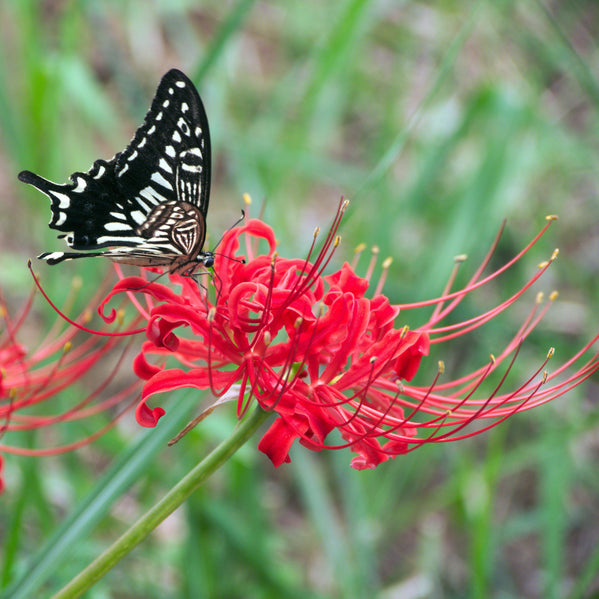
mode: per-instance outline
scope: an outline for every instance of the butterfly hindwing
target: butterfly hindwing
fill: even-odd
[[[115,155],[110,161],[98,160],[87,173],[78,172],[71,174],[70,183],[59,185],[28,171],[19,173],[19,179],[36,187],[50,198],[52,214],[50,227],[61,232],[70,248],[77,250],[111,249],[81,254],[70,252],[53,252],[40,255],[51,264],[75,257],[104,255],[116,261],[144,266],[167,266],[171,272],[188,272],[201,263],[210,265],[211,253],[201,251],[205,238],[205,221],[208,207],[210,186],[210,139],[207,117],[199,95],[190,80],[180,71],[173,69],[162,78],[144,121],[125,150]]]

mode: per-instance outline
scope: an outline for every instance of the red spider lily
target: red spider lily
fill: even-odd
[[[27,336],[25,329],[31,317],[32,294],[17,318],[11,318],[3,298],[0,293],[0,310],[4,325],[0,333],[0,493],[4,487],[1,477],[2,453],[30,456],[42,456],[60,454],[88,444],[114,426],[119,417],[135,404],[137,400],[131,401],[133,390],[139,386],[134,384],[107,398],[102,399],[118,368],[118,364],[108,372],[98,368],[102,381],[94,391],[67,409],[61,408],[58,399],[59,394],[90,372],[106,355],[114,350],[120,341],[118,336],[86,336],[84,340],[79,339],[79,329],[75,326],[68,326],[64,331],[59,320],[34,350],[29,351],[17,339]],[[28,448],[9,443],[18,437],[18,431],[29,431],[41,429],[54,429],[60,423],[82,420],[107,410],[111,411],[109,423],[92,434],[70,444],[39,448]],[[90,318],[88,309],[77,320],[80,328]],[[115,406],[125,405],[117,416],[113,412]]]
[[[408,452],[426,443],[457,440],[489,429],[515,413],[552,400],[582,382],[599,367],[597,353],[573,373],[563,375],[591,346],[596,338],[551,374],[544,370],[553,350],[529,378],[507,393],[503,390],[505,379],[524,340],[539,322],[551,302],[538,302],[504,350],[483,367],[449,382],[441,382],[442,362],[432,383],[426,386],[409,385],[432,344],[441,344],[473,331],[511,306],[547,269],[557,254],[541,266],[524,286],[501,304],[470,320],[441,326],[463,298],[491,281],[524,256],[546,231],[553,218],[517,256],[489,276],[482,276],[498,241],[499,235],[484,262],[461,290],[450,292],[456,272],[441,297],[410,305],[393,305],[380,293],[389,262],[383,262],[383,275],[373,293],[367,294],[375,261],[371,263],[364,279],[347,263],[331,275],[322,275],[339,241],[336,233],[345,207],[343,203],[319,252],[315,252],[315,240],[307,259],[288,259],[277,256],[273,230],[255,218],[226,234],[215,267],[215,279],[205,287],[188,278],[172,277],[181,287],[179,294],[164,285],[135,277],[124,278],[114,288],[100,308],[115,294],[138,289],[147,296],[149,308],[140,312],[147,320],[147,339],[135,362],[136,373],[146,381],[136,415],[139,424],[152,427],[165,412],[161,407],[149,408],[145,402],[154,394],[184,387],[207,389],[220,398],[237,398],[237,416],[242,417],[253,399],[264,409],[276,412],[277,417],[258,445],[276,466],[289,461],[288,452],[295,439],[313,450],[348,447],[359,455],[351,461],[355,469],[373,468],[383,461]],[[394,324],[400,312],[429,306],[435,308],[426,322],[414,330]],[[481,385],[507,360],[509,366],[492,392],[481,392]],[[183,368],[156,367],[147,357],[175,357]],[[344,442],[327,444],[327,436],[336,428]],[[265,253],[256,252],[260,242],[268,247]],[[242,240],[245,248],[244,261],[238,252]]]

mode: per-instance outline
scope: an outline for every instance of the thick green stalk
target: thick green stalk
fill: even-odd
[[[165,518],[173,512],[214,472],[230,458],[256,431],[268,417],[270,413],[258,407],[244,420],[238,424],[231,435],[217,447],[169,491],[167,495],[145,514],[101,555],[57,593],[53,597],[53,599],[62,599],[79,597],[86,591],[154,530]]]

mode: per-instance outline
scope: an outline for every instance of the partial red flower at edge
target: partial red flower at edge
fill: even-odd
[[[16,318],[12,319],[0,290],[0,315],[4,324],[0,329],[0,494],[4,488],[4,482],[2,478],[3,454],[39,457],[64,453],[90,443],[115,425],[118,419],[136,403],[139,383],[135,381],[119,392],[106,397],[106,389],[116,373],[120,360],[110,372],[98,368],[100,378],[94,390],[66,409],[59,408],[58,395],[70,387],[97,366],[98,362],[117,350],[123,356],[117,345],[123,340],[118,333],[106,333],[106,336],[88,335],[83,339],[77,326],[62,326],[62,320],[58,321],[33,350],[29,350],[21,343],[22,329],[30,315],[34,293],[29,299]],[[14,443],[12,433],[52,428],[56,429],[59,424],[95,417],[102,412],[109,412],[109,422],[94,432],[70,444],[32,448],[20,446]],[[89,309],[76,318],[79,328],[88,320]],[[118,406],[118,414],[113,411]]]
[[[442,382],[443,364],[428,387],[409,385],[432,344],[438,344],[472,331],[508,308],[543,274],[555,257],[543,264],[522,288],[496,307],[468,321],[440,326],[465,296],[494,279],[521,258],[547,230],[553,218],[525,248],[502,268],[485,277],[481,276],[494,250],[499,236],[484,261],[464,288],[450,293],[451,280],[442,297],[409,305],[393,305],[380,293],[388,265],[372,296],[367,295],[374,263],[364,279],[347,262],[336,273],[322,275],[340,239],[335,235],[346,205],[342,203],[321,250],[313,258],[315,241],[307,259],[287,259],[276,255],[274,231],[260,220],[252,219],[225,234],[216,262],[214,279],[199,286],[193,279],[171,276],[171,281],[181,286],[178,294],[162,284],[131,276],[120,281],[102,303],[100,312],[114,295],[139,288],[148,301],[146,340],[134,366],[138,375],[146,381],[135,416],[142,426],[154,426],[165,411],[160,407],[150,408],[146,403],[152,395],[187,386],[210,391],[217,397],[236,395],[238,416],[242,417],[252,400],[278,415],[258,445],[276,466],[289,461],[289,450],[295,440],[313,450],[348,447],[358,455],[351,462],[356,469],[373,468],[384,461],[428,443],[455,440],[485,431],[513,414],[556,398],[589,377],[599,366],[598,354],[559,382],[555,381],[595,343],[597,337],[551,374],[543,371],[552,352],[533,375],[512,392],[502,391],[505,373],[494,392],[485,398],[475,396],[482,382],[507,360],[509,371],[523,341],[539,322],[551,302],[538,302],[506,348],[486,365],[451,382]],[[394,324],[401,312],[428,306],[435,308],[428,320],[414,331]],[[153,364],[152,355],[162,360],[169,356],[176,358],[183,368],[167,368]],[[327,443],[327,436],[336,428],[344,442],[336,445]],[[267,253],[257,254],[258,242],[266,243]],[[479,423],[476,432],[463,430],[474,421]],[[242,241],[246,252],[238,252]]]

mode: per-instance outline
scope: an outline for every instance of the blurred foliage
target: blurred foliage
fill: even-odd
[[[568,356],[597,330],[598,208],[599,4],[591,1],[507,0],[479,2],[363,0],[265,2],[166,0],[6,0],[0,4],[0,218],[0,283],[11,301],[24,296],[31,285],[25,258],[62,245],[47,228],[48,200],[16,182],[17,171],[28,168],[58,182],[123,148],[144,116],[160,76],[174,65],[191,75],[205,101],[211,125],[214,167],[209,226],[213,239],[236,220],[244,191],[254,198],[253,214],[260,212],[279,234],[282,255],[305,254],[315,225],[327,226],[341,194],[353,201],[343,225],[339,262],[362,240],[395,259],[384,289],[394,302],[416,301],[441,293],[457,253],[471,256],[459,275],[465,279],[483,257],[504,217],[509,221],[493,263],[501,264],[525,245],[552,212],[561,217],[549,236],[516,268],[463,309],[475,314],[519,287],[556,245],[562,253],[542,284],[546,292],[558,287],[561,295],[537,336],[523,349],[519,372],[532,373],[550,345],[557,345],[556,361]],[[428,597],[591,597],[599,593],[599,517],[597,384],[592,381],[560,401],[516,418],[478,439],[444,446],[429,446],[370,472],[351,471],[347,452],[315,454],[297,448],[291,464],[275,471],[251,443],[148,540],[94,587],[88,597],[373,597],[407,599]],[[66,583],[233,427],[233,415],[224,407],[174,448],[135,446],[146,459],[134,473],[124,469],[125,488],[93,503],[80,535],[54,553],[45,544],[68,529],[68,518],[93,490],[100,464],[127,462],[134,423],[80,453],[39,463],[22,459],[6,460],[8,489],[0,501],[1,585],[13,583],[11,597],[45,595]],[[492,323],[445,360],[458,372],[484,362],[516,328],[534,299],[532,292],[519,312]],[[95,290],[107,264],[92,260],[41,270],[46,289],[59,298],[76,273]],[[47,569],[32,570],[32,559],[39,547]],[[165,401],[172,413],[182,396]],[[194,393],[186,415],[197,413]]]

